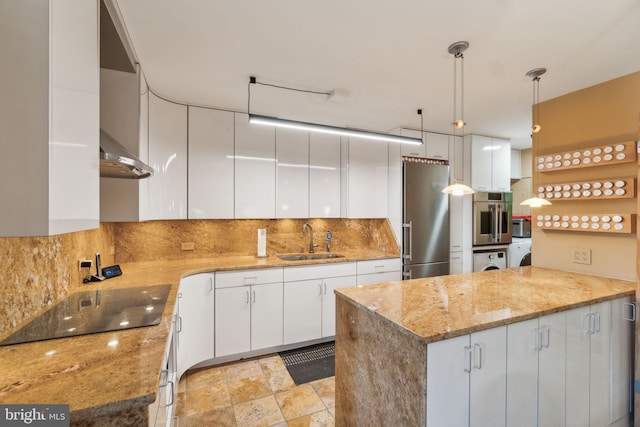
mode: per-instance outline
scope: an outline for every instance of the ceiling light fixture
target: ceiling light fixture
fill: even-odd
[[[456,130],[463,128],[466,123],[464,121],[464,59],[463,52],[469,47],[469,43],[465,41],[461,41],[451,44],[448,48],[448,52],[454,56],[453,81],[453,124],[453,135],[455,140],[456,134]],[[455,196],[461,196],[476,193],[473,189],[462,182],[454,179],[454,183],[444,188],[441,192]],[[458,91],[457,88],[457,65],[458,59],[461,63],[460,72],[460,114],[458,117],[457,106]]]
[[[315,132],[346,136],[350,137],[367,139],[377,141],[397,143],[417,145],[423,145],[422,139],[415,138],[365,130],[350,128],[344,128],[335,126],[305,122],[284,119],[268,116],[252,114],[250,111],[251,84],[259,84],[294,91],[326,95],[329,99],[334,93],[334,91],[326,92],[321,92],[298,89],[262,83],[257,81],[255,77],[250,77],[248,93],[248,109],[249,123],[253,124],[264,125]]]
[[[535,134],[541,131],[539,108],[539,101],[540,103],[539,92],[540,76],[546,73],[546,68],[536,68],[527,72],[526,76],[532,79],[533,85],[533,99],[532,103],[533,111],[533,118],[531,130],[532,134]]]

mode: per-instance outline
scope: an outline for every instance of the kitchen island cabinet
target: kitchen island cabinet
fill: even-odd
[[[474,425],[485,416],[496,417],[491,411],[497,406],[502,412],[489,425],[503,425],[506,419],[506,391],[515,395],[516,383],[512,382],[512,388],[504,387],[510,380],[509,348],[503,330],[521,322],[536,320],[543,326],[549,326],[546,317],[561,312],[567,316],[567,337],[573,324],[568,320],[576,310],[583,312],[581,326],[587,318],[595,331],[599,327],[615,338],[604,339],[606,346],[592,345],[585,357],[592,364],[583,368],[579,374],[601,389],[591,392],[591,383],[581,387],[582,413],[593,404],[585,425],[607,425],[611,422],[628,420],[628,409],[620,418],[610,407],[621,407],[620,401],[630,402],[629,388],[621,392],[629,380],[632,337],[628,321],[624,320],[622,307],[635,292],[635,283],[536,267],[521,267],[466,274],[436,277],[337,290],[336,369],[336,425],[368,424],[418,426],[458,425],[450,422],[451,410],[429,415],[428,410],[442,411],[443,407],[432,402],[453,389],[465,397],[463,370],[474,372],[468,375],[470,416],[459,425]],[[474,389],[474,373],[494,362],[491,368],[498,392],[489,387]],[[460,388],[447,381],[437,388],[438,376],[457,360]],[[568,338],[566,355],[561,350],[551,363],[573,365]],[[498,339],[488,343],[473,340],[473,336],[486,331],[498,334]],[[448,357],[433,349],[452,344],[458,353],[457,357]],[[557,379],[549,383],[549,372],[534,380],[546,387],[558,386]],[[476,405],[472,400],[479,392],[482,399],[496,398],[498,402]],[[457,396],[446,403],[466,407]],[[570,388],[571,376],[567,373],[566,395],[575,392]],[[605,370],[609,374],[605,383],[598,379]],[[523,362],[513,348],[512,360]],[[569,403],[560,402],[569,414],[572,410]],[[542,347],[549,342],[543,330]],[[611,357],[620,348],[623,355]],[[518,371],[514,365],[513,380]]]

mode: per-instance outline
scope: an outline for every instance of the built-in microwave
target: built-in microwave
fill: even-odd
[[[511,243],[512,239],[512,193],[508,192],[476,192],[474,195],[473,210],[473,246],[483,245],[506,244]]]

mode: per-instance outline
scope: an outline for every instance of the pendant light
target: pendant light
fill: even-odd
[[[448,48],[448,52],[454,56],[453,81],[453,126],[453,135],[455,140],[457,129],[462,129],[466,123],[464,121],[464,58],[463,53],[469,46],[468,41],[461,41],[451,44]],[[455,196],[461,196],[469,194],[474,194],[475,192],[472,188],[459,181],[454,179],[454,183],[444,188],[441,192]],[[457,107],[458,103],[457,66],[458,60],[460,63],[460,107],[459,116]]]
[[[527,199],[520,203],[521,206],[528,206],[532,208],[551,205],[552,203],[545,199],[543,198],[534,197]]]
[[[533,99],[532,103],[533,113],[533,117],[531,129],[532,135],[540,132],[542,130],[539,119],[540,118],[539,111],[539,88],[540,76],[546,73],[546,68],[536,68],[527,72],[526,76],[532,79],[533,85]],[[543,198],[536,197],[532,197],[521,202],[520,205],[534,208],[551,205],[552,203]]]
[[[532,134],[535,134],[541,131],[539,108],[539,92],[540,76],[546,73],[546,68],[536,68],[527,72],[526,76],[532,79],[533,85],[533,99],[532,103],[533,109],[533,121],[531,129]]]

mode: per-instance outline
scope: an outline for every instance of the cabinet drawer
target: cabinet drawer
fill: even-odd
[[[365,274],[380,273],[394,271],[401,271],[401,262],[400,258],[393,258],[391,259],[384,259],[361,261],[357,261],[357,274],[360,275]]]
[[[230,287],[255,285],[256,284],[275,283],[283,281],[283,269],[280,267],[277,268],[257,269],[216,272],[215,275],[215,289]]]
[[[320,265],[313,265],[289,267],[284,267],[284,281],[286,282],[302,280],[307,280],[323,278],[347,276],[356,275],[356,262],[346,262],[344,263],[336,263]]]

